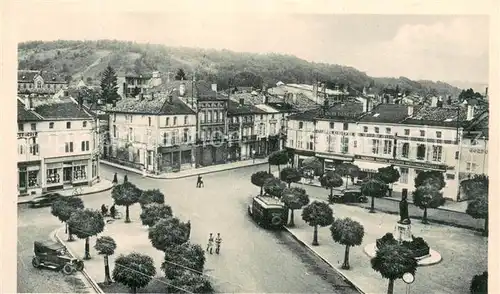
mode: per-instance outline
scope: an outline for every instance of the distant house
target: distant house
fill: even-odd
[[[117,92],[122,98],[133,97],[137,90],[137,94],[144,94],[147,89],[157,86],[159,86],[162,82],[161,76],[159,71],[155,71],[151,73],[122,72],[118,73],[117,76],[118,91]]]
[[[29,94],[33,93],[42,94],[53,94],[62,89],[68,86],[68,83],[61,77],[57,74],[45,71],[31,70],[18,70],[18,94]]]

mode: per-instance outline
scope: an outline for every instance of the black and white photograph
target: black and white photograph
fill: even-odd
[[[14,54],[11,87],[9,116],[17,138],[4,166],[9,172],[10,198],[18,205],[11,220],[5,223],[16,231],[14,251],[2,250],[18,262],[11,267],[18,293],[371,293],[488,293],[488,240],[496,227],[489,217],[489,178],[498,166],[496,138],[490,143],[490,97],[498,92],[497,85],[490,85],[492,60],[492,17],[487,10],[482,13],[410,13],[361,13],[321,9],[322,0],[309,11],[296,1],[260,2],[242,4],[202,1],[177,6],[176,2],[134,1],[100,3],[92,1],[28,1],[31,5],[10,2],[19,15],[11,17]]]

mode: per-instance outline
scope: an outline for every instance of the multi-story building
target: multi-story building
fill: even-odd
[[[96,148],[98,142],[97,127],[92,115],[70,97],[43,99],[28,96],[17,99],[18,123],[17,147],[18,153],[18,190],[20,195],[33,194],[40,194],[47,191],[66,189],[82,185],[91,185],[98,179],[99,169],[98,152]]]
[[[18,70],[18,82],[17,90],[19,94],[28,94],[32,93],[47,94],[53,94],[64,88],[68,86],[67,82],[57,74],[45,71],[31,70]]]
[[[155,71],[151,73],[137,73],[133,72],[119,73],[117,75],[117,80],[118,88],[117,93],[123,98],[131,97],[135,94],[142,94],[146,93],[147,89],[159,86],[162,82],[161,76],[159,71]]]
[[[286,84],[280,83],[275,86],[277,87],[269,88],[268,93],[282,97],[282,99],[297,99],[297,97],[304,97],[311,101],[315,104],[319,105],[323,105],[325,100],[327,100],[332,103],[344,101],[349,94],[346,89],[341,89],[338,85],[333,89],[328,89],[324,83],[317,82],[311,85],[305,84]]]
[[[196,132],[196,116],[194,111],[172,93],[148,93],[137,96],[139,98],[128,98],[118,101],[114,107],[108,109],[111,147],[108,152],[113,160],[125,165],[155,173],[172,172],[193,168],[195,160],[195,151],[194,140]]]

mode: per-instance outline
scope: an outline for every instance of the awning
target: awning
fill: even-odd
[[[334,160],[347,161],[353,161],[353,157],[334,154],[320,153],[317,152],[315,155],[316,157],[321,158]]]
[[[372,162],[360,161],[355,161],[354,164],[359,167],[361,171],[373,173],[377,173],[379,168],[387,167],[388,165],[389,164],[384,164]]]

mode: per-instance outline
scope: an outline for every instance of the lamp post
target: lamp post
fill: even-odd
[[[254,148],[252,151],[253,164],[254,162],[255,164],[255,156],[256,152]]]
[[[402,278],[403,280],[407,285],[406,290],[406,294],[409,294],[410,292],[410,284],[414,283],[415,277],[412,273],[407,272],[409,273],[405,273]]]

